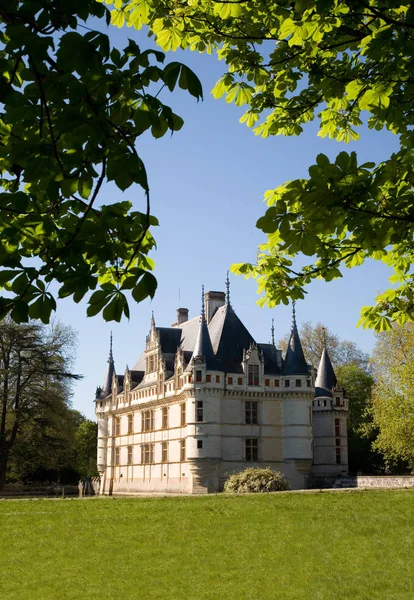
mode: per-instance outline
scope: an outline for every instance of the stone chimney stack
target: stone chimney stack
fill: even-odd
[[[225,293],[216,291],[209,291],[205,293],[205,304],[206,318],[208,324],[213,317],[218,308],[225,304]]]
[[[188,319],[189,309],[185,308],[178,308],[177,311],[177,325],[179,325],[187,321],[188,321]]]

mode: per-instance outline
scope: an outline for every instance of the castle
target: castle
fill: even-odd
[[[145,349],[132,370],[127,368],[124,375],[116,375],[112,350],[112,336],[107,370],[103,387],[97,389],[95,402],[98,422],[98,467],[102,494],[177,493],[197,494],[220,491],[229,475],[249,466],[269,466],[284,473],[293,489],[307,488],[310,475],[331,476],[347,472],[347,419],[348,403],[343,391],[336,387],[336,378],[327,350],[323,351],[318,371],[306,363],[297,328],[294,309],[290,338],[285,358],[275,346],[272,331],[272,343],[257,343],[236,314],[231,304],[228,293],[210,291],[203,295],[201,316],[188,320],[188,308],[177,309],[177,322],[171,327],[157,327],[153,316]]]

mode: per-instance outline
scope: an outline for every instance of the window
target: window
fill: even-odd
[[[310,379],[307,379],[307,387],[311,387],[311,383]]]
[[[325,399],[323,402],[323,406],[326,407],[327,406],[327,402]]]
[[[275,379],[275,387],[279,387],[280,384],[278,379]]]
[[[231,385],[233,384],[233,377],[228,377],[228,384]]]
[[[121,419],[120,417],[116,417],[115,420],[115,436],[119,436],[121,431]]]
[[[259,461],[258,460],[258,439],[254,438],[253,439],[249,438],[245,441],[246,461],[253,462]]]
[[[340,436],[340,421],[339,419],[335,419],[335,436],[338,437]]]
[[[198,382],[202,382],[202,371],[200,370],[196,370],[195,375],[195,381]]]
[[[154,411],[152,410],[147,410],[142,412],[142,430],[145,432],[153,430],[154,415]]]
[[[302,381],[300,379],[296,379],[296,387],[301,387],[302,383]]]
[[[203,447],[203,441],[201,440],[197,440],[197,449],[202,449]]]
[[[285,380],[285,387],[290,387],[290,380]]]
[[[203,417],[203,401],[197,401],[196,420],[198,422],[203,422],[204,418]]]
[[[270,386],[270,381],[269,379],[265,379],[265,386]]]
[[[162,427],[163,429],[167,429],[168,427],[168,408],[169,407],[166,406],[162,407]]]
[[[340,440],[340,438],[336,438],[336,445],[337,447],[341,445]]]
[[[142,461],[140,461],[144,464],[149,464],[153,463],[153,450],[154,444],[143,444],[141,447],[141,453]]]
[[[258,423],[257,414],[258,409],[258,405],[257,401],[249,401],[245,402],[245,423],[248,424],[256,424]]]
[[[206,382],[211,382],[211,376],[212,375],[208,374],[206,376]]]
[[[187,425],[186,424],[186,405],[185,403],[181,403],[181,426]]]
[[[169,442],[165,441],[163,442],[162,443],[162,463],[164,463],[168,462],[168,443]]]
[[[243,385],[243,378],[238,378],[238,385]]]
[[[180,461],[183,462],[186,460],[186,440],[184,439],[183,438],[180,442]]]
[[[115,464],[117,467],[120,463],[120,447],[116,447],[115,450]]]
[[[133,414],[129,414],[128,417],[128,433],[129,435],[133,433]]]
[[[133,448],[132,446],[128,446],[127,459],[127,463],[128,465],[132,465],[133,461]]]
[[[336,447],[336,464],[341,464],[341,451],[340,447]]]
[[[336,397],[336,406],[339,407],[340,405],[340,397]]]
[[[248,365],[248,385],[259,385],[259,365]]]
[[[220,376],[218,375],[216,375],[216,383],[220,383]]]

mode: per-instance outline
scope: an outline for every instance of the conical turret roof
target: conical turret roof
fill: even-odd
[[[115,373],[115,368],[112,349],[112,333],[111,331],[110,342],[110,348],[108,361],[108,365],[106,371],[104,382],[102,389],[102,396],[106,396],[110,394],[112,389],[112,384],[113,376]]]
[[[317,373],[315,384],[315,397],[333,397],[332,391],[337,382],[336,376],[326,347],[325,347],[322,353]]]
[[[207,369],[216,369],[216,362],[214,353],[210,337],[207,323],[204,314],[200,318],[199,328],[194,349],[192,358],[195,359],[199,358],[203,358],[205,361]]]
[[[309,371],[300,340],[295,317],[295,308],[293,308],[293,317],[291,333],[284,362],[283,373],[285,375],[308,375]]]

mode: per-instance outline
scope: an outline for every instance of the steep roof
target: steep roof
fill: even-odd
[[[202,358],[205,360],[206,368],[211,370],[217,369],[217,365],[212,345],[206,320],[203,313],[200,319],[198,332],[194,348],[192,357],[193,359]]]
[[[112,384],[113,376],[115,372],[115,368],[112,350],[112,334],[111,332],[110,340],[110,344],[109,357],[107,362],[108,364],[106,371],[104,382],[102,389],[101,395],[106,396],[110,394],[112,390]]]
[[[258,344],[259,349],[261,350],[264,358],[264,373],[271,375],[278,375],[282,373],[281,362],[278,356],[278,351],[274,345],[275,344]]]
[[[295,313],[295,309],[293,309],[293,316],[292,327],[288,346],[284,362],[283,371],[283,375],[307,375],[309,372],[308,366],[302,348],[296,323]]]
[[[255,341],[244,325],[235,313],[231,305],[227,303],[219,308],[217,310],[209,324],[210,337],[215,354],[219,370],[230,373],[243,373],[242,367],[243,351],[248,349]]]
[[[325,347],[322,353],[317,373],[315,384],[315,397],[333,397],[332,391],[337,382],[336,376],[326,347]]]

